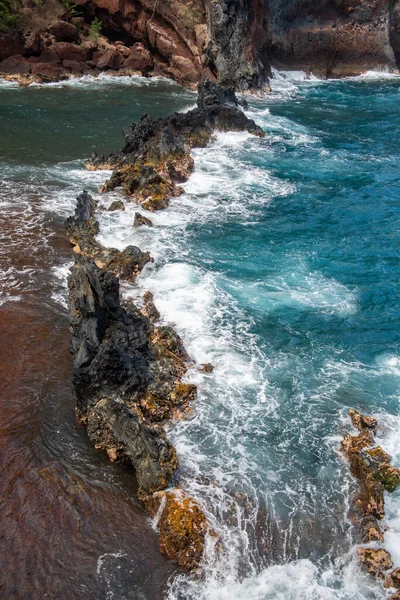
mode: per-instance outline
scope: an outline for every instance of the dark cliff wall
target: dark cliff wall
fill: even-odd
[[[275,67],[282,68],[312,70],[314,74],[331,77],[357,74],[370,69],[396,68],[395,56],[391,46],[399,43],[396,30],[399,10],[397,8],[391,38],[389,34],[393,11],[393,0],[322,0],[318,2],[314,0],[268,0],[269,20],[269,49],[271,61]]]
[[[390,42],[394,55],[397,65],[400,69],[400,0],[391,0],[390,8],[389,29]]]
[[[267,49],[267,15],[264,4],[264,0],[207,0],[206,4],[210,42],[206,52],[211,70],[215,73],[222,84],[230,85],[234,83],[241,89],[261,89],[266,82],[269,71],[269,65]]]

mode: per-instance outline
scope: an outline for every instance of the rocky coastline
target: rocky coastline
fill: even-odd
[[[0,77],[18,81],[20,85],[57,81],[84,75],[96,76],[103,72],[113,75],[126,76],[135,74],[168,77],[192,89],[207,78],[226,86],[246,91],[268,91],[272,67],[283,70],[301,70],[322,78],[331,78],[358,75],[370,70],[381,70],[397,73],[400,61],[400,0],[346,0],[342,2],[327,1],[320,3],[303,0],[169,0],[162,2],[155,0],[75,0],[21,0],[18,4],[6,0],[0,11]]]
[[[263,26],[265,20],[263,0],[222,0],[218,2],[198,0],[181,1],[135,0],[131,2],[107,0],[78,0],[74,3],[69,0],[22,0],[18,5],[6,1],[4,9],[0,9],[0,75],[17,81],[22,85],[62,80],[72,76],[97,75],[102,71],[114,75],[162,75],[193,89],[207,78],[242,89],[268,89],[269,65],[265,50],[266,30]]]
[[[159,314],[150,293],[146,292],[140,307],[122,298],[119,289],[119,280],[133,281],[152,257],[135,246],[129,246],[123,251],[104,247],[95,239],[100,229],[96,217],[97,202],[85,191],[78,197],[74,215],[68,218],[65,224],[68,238],[73,248],[74,264],[68,281],[73,382],[77,403],[77,416],[96,448],[107,452],[110,460],[128,465],[134,469],[139,488],[138,495],[158,526],[160,533],[160,550],[184,569],[191,570],[198,567],[202,557],[206,535],[218,541],[217,535],[212,531],[200,506],[179,487],[179,461],[175,450],[165,434],[165,426],[175,419],[184,418],[196,400],[197,386],[182,381],[192,363],[180,337],[171,327],[159,324]],[[193,160],[190,155],[191,148],[208,142],[214,131],[247,131],[262,138],[264,132],[242,112],[232,89],[207,81],[199,86],[198,107],[190,112],[156,120],[144,117],[124,130],[126,144],[120,154],[109,157],[93,156],[88,168],[100,168],[111,163],[116,167],[109,183],[105,183],[104,191],[121,184],[128,201],[135,201],[148,211],[163,209],[178,192],[177,185],[188,177],[193,168]],[[139,214],[135,226],[149,226],[149,220]],[[198,365],[200,370],[210,372],[213,365]],[[123,203],[118,202],[112,208],[123,209]]]
[[[351,471],[358,483],[358,490],[352,501],[350,517],[358,532],[359,538],[363,545],[356,549],[360,564],[364,570],[383,582],[385,588],[398,590],[391,596],[391,600],[398,600],[400,596],[400,568],[393,569],[393,562],[389,553],[384,547],[384,528],[381,523],[385,516],[384,503],[384,496],[385,492],[393,493],[400,483],[400,470],[391,464],[391,458],[381,447],[376,445],[374,437],[377,429],[377,420],[371,416],[366,416],[354,410],[350,410],[349,415],[353,425],[358,431],[357,435],[346,434],[342,443],[342,449],[350,464]]]

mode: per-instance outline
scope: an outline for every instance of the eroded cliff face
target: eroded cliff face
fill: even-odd
[[[23,0],[18,12],[19,36],[2,35],[0,12],[0,61],[17,54],[20,58],[0,66],[0,72],[53,76],[68,75],[68,71],[79,72],[94,70],[116,70],[123,74],[134,72],[167,76],[190,87],[207,78],[244,90],[266,88],[268,83],[267,28],[264,0],[76,0],[71,6],[58,0],[43,0],[40,4],[30,0]],[[80,46],[85,50],[61,49],[54,43],[68,43]],[[31,66],[49,62],[60,66],[49,68]],[[50,49],[57,57],[48,55],[42,56],[45,49]],[[93,22],[100,26],[100,35],[93,30]]]
[[[396,69],[396,61],[400,48],[400,28],[399,24],[400,10],[397,0],[322,0],[318,2],[311,0],[268,0],[269,18],[269,50],[272,63],[278,68],[300,69],[310,71],[319,76],[336,77],[359,74],[368,70],[379,69],[391,70]]]
[[[176,79],[189,83],[195,83],[207,77],[214,78],[224,85],[234,85],[240,89],[262,89],[267,81],[268,65],[266,48],[267,40],[266,14],[263,0],[80,0],[88,16],[98,16],[104,24],[104,33],[112,39],[121,39],[127,44],[143,42],[150,53],[154,70],[163,74],[169,74]]]
[[[0,74],[18,75],[20,82],[27,84],[34,80],[50,81],[78,74],[96,74],[102,70],[126,76],[135,73],[167,76],[191,88],[207,78],[240,90],[267,90],[271,65],[279,69],[304,70],[322,77],[337,77],[360,74],[368,70],[383,70],[396,71],[400,60],[400,0],[240,0],[76,0],[74,5],[58,0],[23,0],[18,12],[18,32],[1,33],[2,15],[0,11]],[[100,27],[100,32],[92,30],[95,24]]]

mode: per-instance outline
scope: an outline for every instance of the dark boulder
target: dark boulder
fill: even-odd
[[[0,62],[0,73],[17,74],[29,74],[31,71],[31,64],[21,55],[14,55],[16,56],[11,56]]]
[[[90,71],[90,69],[87,65],[86,63],[76,61],[72,60],[64,59],[62,63],[63,68],[69,70],[71,73],[76,74],[83,74],[89,71]]]
[[[73,60],[79,62],[84,62],[91,58],[91,50],[78,45],[66,42],[57,42],[52,44],[50,48],[59,58],[61,60]]]
[[[125,210],[125,206],[122,200],[116,200],[112,202],[108,209],[108,211],[112,211],[110,212],[117,211],[123,211]]]
[[[49,29],[49,33],[54,36],[57,42],[61,42],[80,43],[80,36],[77,28],[71,23],[64,21],[59,21],[53,25]]]
[[[62,72],[59,66],[55,64],[51,63],[46,63],[40,62],[32,65],[32,74],[37,75],[50,81],[55,81],[59,80],[60,76],[61,76]]]
[[[15,55],[23,55],[25,52],[24,41],[19,33],[4,33],[0,31],[0,61]]]
[[[97,61],[97,68],[101,70],[114,69],[118,69],[121,65],[124,60],[123,54],[114,49],[110,49],[105,52]]]
[[[61,61],[58,55],[50,49],[49,48],[45,48],[40,55],[40,61],[38,62],[47,63],[59,64],[62,62]]]
[[[124,63],[124,67],[131,69],[135,71],[145,72],[150,70],[153,66],[153,60],[149,51],[140,43],[136,43],[132,48],[129,54]]]
[[[138,212],[135,213],[134,223],[134,227],[146,226],[150,227],[154,226],[153,225],[152,221],[148,218],[142,215]]]
[[[210,80],[206,80],[203,84],[199,85],[198,90],[198,95],[197,104],[199,109],[203,110],[207,110],[213,106],[222,105],[237,107],[238,105],[238,101],[236,97],[234,87],[223,87]]]

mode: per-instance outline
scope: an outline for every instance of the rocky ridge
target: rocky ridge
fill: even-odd
[[[106,451],[110,459],[134,467],[139,489],[138,495],[158,525],[160,532],[160,550],[184,568],[190,570],[200,566],[206,535],[217,540],[199,504],[179,489],[178,458],[165,433],[165,426],[173,419],[185,417],[196,398],[197,386],[181,381],[192,362],[185,349],[182,340],[172,328],[159,324],[160,316],[149,292],[145,293],[141,307],[121,298],[118,280],[123,279],[133,282],[145,265],[152,260],[150,255],[131,245],[123,251],[104,247],[95,239],[100,227],[96,219],[97,203],[86,191],[78,197],[74,215],[66,220],[66,231],[74,251],[74,264],[69,277],[69,307],[73,364],[73,383],[77,400],[77,416],[96,448]],[[124,182],[130,177],[140,175],[136,200],[149,210],[164,208],[174,194],[175,178],[168,169],[171,184],[161,203],[157,202],[158,186],[167,185],[159,179],[167,164],[178,170],[181,163],[192,162],[189,151],[197,139],[206,144],[215,128],[247,130],[260,136],[264,133],[240,110],[232,89],[205,82],[199,89],[198,107],[189,119],[183,114],[176,114],[167,119],[151,120],[145,117],[125,130],[126,145],[120,154],[111,159],[121,164],[112,176],[127,167],[119,181]],[[135,222],[135,226],[151,226],[150,220],[139,215]],[[211,373],[213,365],[200,365],[200,370]],[[151,155],[153,161],[150,179],[148,161]],[[112,160],[103,157],[100,162]]]
[[[375,543],[373,547],[364,546],[357,549],[358,557],[363,569],[384,582],[385,588],[394,588],[400,590],[400,569],[389,572],[393,567],[393,562],[390,555],[383,547],[378,545],[384,543],[384,531],[380,524],[385,515],[384,506],[384,496],[385,492],[393,493],[400,483],[400,470],[391,464],[391,458],[380,446],[376,446],[374,438],[377,426],[377,420],[373,417],[363,415],[354,410],[350,410],[349,415],[353,425],[359,431],[357,435],[346,434],[342,443],[343,452],[350,462],[351,471],[359,485],[359,490],[352,504],[350,518],[357,527],[363,544]],[[390,598],[396,600],[400,596],[400,591]]]
[[[87,169],[113,169],[112,177],[103,186],[102,191],[109,191],[121,186],[128,200],[133,199],[145,209],[151,211],[167,208],[170,199],[179,195],[183,192],[180,184],[187,180],[194,168],[194,162],[190,153],[192,148],[206,146],[215,131],[246,131],[258,137],[264,137],[265,133],[253,120],[249,119],[239,107],[233,88],[222,87],[207,79],[199,88],[197,104],[197,108],[185,113],[174,113],[165,119],[155,119],[144,114],[138,123],[134,123],[124,129],[125,145],[120,153],[107,156],[92,154]]]

